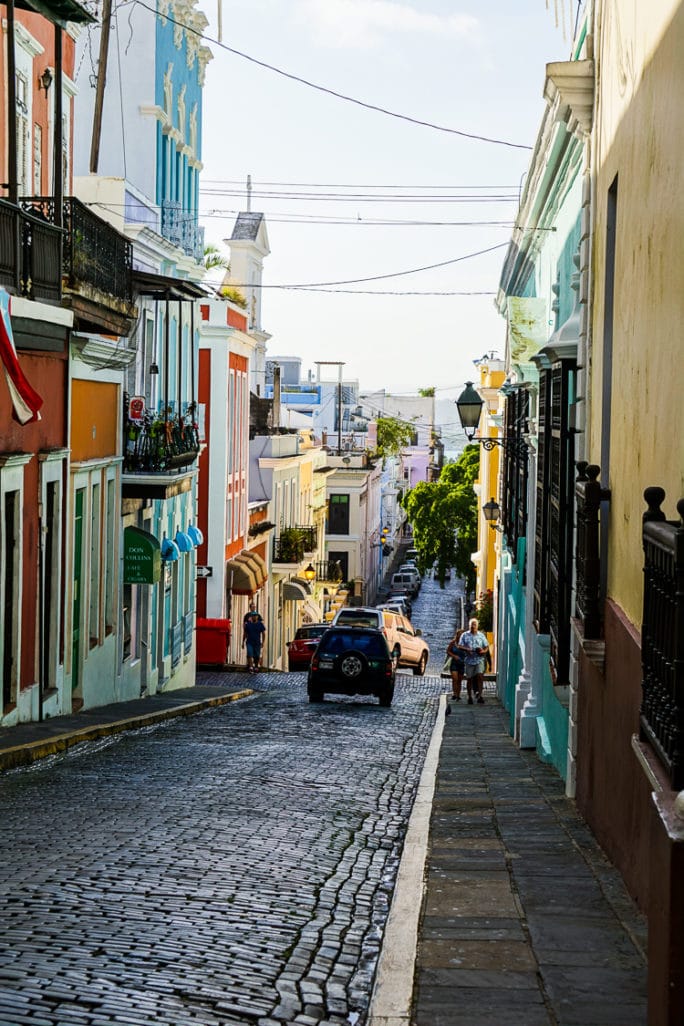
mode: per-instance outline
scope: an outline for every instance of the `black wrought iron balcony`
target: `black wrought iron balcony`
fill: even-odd
[[[600,540],[600,514],[601,504],[610,498],[610,491],[602,487],[599,481],[600,468],[585,461],[577,461],[578,477],[576,483],[576,537],[575,554],[576,562],[575,617],[582,624],[584,639],[589,640],[601,639],[602,634],[602,614]]]
[[[58,303],[61,297],[62,269],[61,253],[63,232],[43,217],[27,211],[4,200],[0,200],[0,284],[14,294],[31,299],[49,301]]]
[[[684,789],[684,591],[681,584],[684,579],[684,498],[676,504],[680,521],[667,521],[660,507],[665,498],[664,489],[655,487],[646,489],[644,496],[649,508],[643,517],[642,539],[644,554],[644,595],[642,625],[642,701],[640,721],[641,736],[650,743],[668,772],[672,788],[677,791]]]
[[[316,581],[323,582],[340,583],[343,578],[343,573],[340,561],[325,560],[315,562],[316,576]]]
[[[128,397],[124,396],[124,437],[123,474],[170,474],[191,466],[195,461],[200,449],[198,428],[195,418],[195,407],[192,403],[183,414],[179,415],[169,406],[165,406],[158,412],[145,408],[139,411],[132,417]]]
[[[273,542],[273,563],[279,563],[294,564],[302,561],[304,557],[315,552],[317,547],[317,527],[309,525],[283,528]]]
[[[132,244],[129,240],[75,197],[66,197],[63,202],[62,220],[63,226],[63,272],[65,285],[73,292],[84,293],[95,302],[101,302],[104,296],[124,304],[125,313],[132,304]],[[55,199],[48,197],[24,197],[20,202],[22,207],[44,223],[55,225]]]

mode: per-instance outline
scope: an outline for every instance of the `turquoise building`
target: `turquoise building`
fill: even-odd
[[[500,501],[503,536],[498,574],[497,666],[499,696],[509,714],[510,731],[522,747],[535,748],[541,760],[551,763],[565,780],[568,794],[574,794],[576,675],[570,627],[573,604],[573,560],[575,463],[583,455],[583,353],[586,342],[586,313],[590,226],[587,139],[592,113],[580,107],[570,87],[583,56],[584,36],[580,36],[573,61],[548,64],[545,94],[547,103],[521,200],[514,232],[503,268],[497,300],[498,309],[506,321],[506,380],[502,388],[502,423],[505,440]]]

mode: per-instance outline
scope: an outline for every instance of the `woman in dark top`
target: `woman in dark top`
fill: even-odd
[[[450,670],[452,682],[452,696],[456,701],[460,701],[462,683],[465,670],[463,655],[463,650],[458,646],[458,642],[463,631],[458,630],[448,645],[446,652],[447,658],[450,659]]]

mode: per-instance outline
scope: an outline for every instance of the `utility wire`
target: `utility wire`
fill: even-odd
[[[313,282],[293,284],[266,284],[240,283],[230,282],[231,286],[235,288],[285,289],[298,290],[317,290],[325,287],[357,284],[399,277],[447,266],[464,261],[507,247],[509,243],[505,242],[455,258],[437,263],[401,271],[355,279],[347,280],[320,282]]]
[[[220,48],[251,63],[315,90],[361,107],[413,124],[477,141],[530,151],[532,146],[454,129],[399,113],[377,105],[366,102],[313,82],[231,47],[174,18],[167,11],[165,15],[166,20],[181,27]],[[140,0],[129,0],[157,16],[157,9]]]

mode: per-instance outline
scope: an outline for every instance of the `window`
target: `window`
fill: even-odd
[[[41,124],[34,124],[33,147],[33,195],[38,196],[42,195],[42,129]]]
[[[31,181],[30,168],[31,164],[30,139],[30,117],[28,79],[23,73],[17,71],[16,80],[17,137],[17,170],[18,192],[20,196],[30,195]]]
[[[20,547],[19,542],[20,520],[20,494],[18,490],[4,492],[3,498],[3,517],[2,546],[0,564],[2,571],[3,616],[2,625],[2,652],[3,708],[16,704],[18,678],[19,642],[19,613],[15,593],[15,582],[20,580],[21,569],[19,561]]]
[[[115,509],[116,499],[115,480],[109,479],[106,484],[105,535],[105,583],[104,608],[105,634],[111,634],[113,630],[116,592],[115,559]]]
[[[328,554],[328,568],[335,568],[339,563],[340,580],[345,581],[349,580],[349,553],[342,551],[330,551]]]
[[[100,570],[101,541],[100,530],[101,509],[100,504],[100,484],[93,484],[91,498],[90,558],[89,563],[90,577],[89,630],[90,647],[94,648],[98,644],[100,628],[100,589],[101,585]]]
[[[330,496],[328,508],[328,523],[326,528],[327,534],[348,535],[350,526],[349,507],[349,495],[339,494],[334,494]]]
[[[539,386],[538,468],[536,490],[537,519],[535,541],[534,617],[537,631],[551,636],[551,656],[555,682],[567,684],[569,677],[570,634],[574,497],[574,437],[569,425],[569,407],[574,400],[576,363],[564,360],[541,372]]]
[[[526,389],[517,388],[506,397],[504,418],[506,439],[510,444],[504,450],[503,476],[504,480],[502,521],[514,561],[517,557],[517,544],[519,539],[525,537],[527,521],[528,456],[523,444],[523,438],[529,413],[529,396]]]

